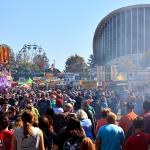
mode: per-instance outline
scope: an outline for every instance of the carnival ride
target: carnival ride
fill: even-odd
[[[35,44],[32,44],[28,43],[30,44],[25,44],[22,48],[18,53],[16,57],[16,63],[18,64],[22,63],[26,63],[37,64],[40,68],[44,68],[42,69],[48,68],[49,61],[43,48],[40,46],[34,43]]]

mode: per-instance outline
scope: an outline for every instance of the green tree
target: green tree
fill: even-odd
[[[32,70],[36,72],[39,72],[40,70],[39,66],[36,64],[32,64]]]
[[[23,63],[20,63],[18,66],[17,71],[20,72],[25,71],[30,72],[32,68],[32,64],[27,62]]]
[[[76,54],[72,56],[71,56],[67,59],[65,68],[65,72],[78,73],[83,73],[87,65],[86,64],[83,57],[80,56]]]
[[[87,63],[89,68],[91,68],[95,67],[96,63],[95,65],[95,59],[93,54],[92,53],[89,57],[88,62]]]
[[[96,69],[96,62],[93,54],[91,54],[88,59],[88,63],[87,61],[88,67],[88,75],[90,79],[94,79],[96,75],[95,71]]]
[[[24,63],[20,63],[17,69],[18,72],[23,72],[21,71],[26,72],[24,71],[29,72],[35,72],[40,71],[40,69],[38,65],[37,64],[33,64],[28,62]]]
[[[10,51],[9,52],[10,62],[10,66],[12,70],[15,69],[16,69],[16,64],[14,52],[12,50]]]

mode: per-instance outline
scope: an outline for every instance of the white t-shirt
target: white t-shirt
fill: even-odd
[[[17,128],[14,132],[14,136],[17,142],[17,150],[41,150],[40,139],[41,138],[43,137],[43,133],[42,132],[39,128],[35,127],[31,127],[32,134],[29,137],[25,138],[24,135],[24,130],[21,126],[21,128]]]
[[[54,113],[60,113],[64,112],[63,108],[59,108],[55,107],[54,109],[53,107]]]

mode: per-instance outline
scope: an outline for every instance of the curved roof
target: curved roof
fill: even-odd
[[[117,9],[111,12],[101,20],[96,29],[94,34],[93,41],[93,54],[96,55],[98,51],[97,46],[96,48],[96,44],[98,44],[101,33],[101,31],[103,31],[104,26],[112,17],[117,15],[123,12],[134,9],[146,8],[150,8],[150,4],[138,4],[136,5],[128,6]]]
[[[150,4],[138,4],[136,5],[128,6],[117,9],[113,11],[103,18],[98,25],[95,31],[93,41],[93,53],[94,51],[94,42],[97,37],[99,37],[101,29],[103,28],[103,24],[110,18],[115,15],[118,14],[123,11],[130,9],[137,8],[141,8],[150,7]]]

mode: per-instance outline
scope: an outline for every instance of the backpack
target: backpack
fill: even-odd
[[[37,142],[37,138],[38,138],[40,137],[35,137],[32,135],[27,138],[23,137],[22,139],[21,137],[21,147],[20,145],[21,149],[22,150],[30,150],[28,149],[33,150],[34,150]]]
[[[65,141],[63,145],[63,150],[79,150],[80,149],[80,145],[82,141],[83,138],[81,138],[77,137],[79,138],[72,137],[74,138],[70,138]]]

